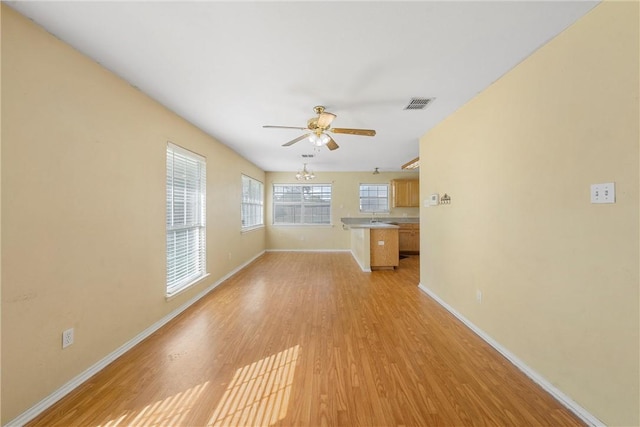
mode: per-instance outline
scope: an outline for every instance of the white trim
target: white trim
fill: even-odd
[[[202,276],[199,277],[185,285],[181,287],[174,292],[170,294],[165,295],[165,300],[169,301],[175,298],[179,295],[185,292],[190,289],[197,284],[208,278],[211,274],[207,272]]]
[[[250,260],[239,266],[196,295],[185,303],[150,326],[141,332],[133,338],[78,375],[14,419],[5,424],[5,427],[17,427],[22,426],[32,420],[94,375],[155,332],[219,285],[254,261],[265,253],[264,250]]]
[[[418,288],[425,293],[453,315],[463,323],[477,335],[505,357],[526,375],[577,416],[583,421],[591,426],[605,426],[606,424],[601,421],[569,397],[521,360],[486,333],[459,313],[452,307],[440,298],[432,291],[420,283]]]
[[[180,146],[170,141],[167,141],[167,146],[169,147],[176,152],[177,152],[184,156],[191,156],[202,162],[206,163],[206,157],[202,156],[202,155],[190,150]]]
[[[272,223],[271,226],[272,227],[276,228],[281,227],[288,227],[292,228],[301,227],[306,227],[327,228],[333,227],[336,225],[332,223],[325,224],[321,224],[301,223]]]
[[[251,226],[247,227],[242,227],[240,231],[241,234],[247,233],[265,228],[265,226],[264,224],[260,224],[260,225]]]
[[[352,252],[348,249],[268,249],[264,251],[267,252]]]
[[[359,266],[363,272],[370,273],[373,271],[369,268],[365,268],[367,267],[362,263],[360,261],[356,255],[355,254],[353,250],[350,250],[350,252],[353,258]]]

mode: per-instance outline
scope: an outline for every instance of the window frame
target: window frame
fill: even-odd
[[[207,276],[206,211],[206,158],[198,154],[167,141],[166,154],[166,257],[166,297],[170,298],[190,287]],[[182,196],[182,200],[178,200],[177,194]],[[177,177],[181,171],[182,175]]]
[[[264,210],[265,200],[264,183],[245,174],[241,174],[241,231],[249,231],[255,229],[264,227]],[[259,221],[251,224],[245,225],[245,207],[252,211],[254,207],[258,207],[259,215]],[[259,200],[251,198],[252,191],[251,186],[258,185],[260,195]],[[249,183],[250,187],[248,191],[249,195],[248,199],[245,198],[245,182]]]
[[[391,186],[387,183],[360,183],[358,187],[359,211],[361,213],[384,213],[390,213],[391,190]],[[363,198],[362,196],[363,186],[382,187],[386,187],[386,206],[384,210],[363,209]],[[364,199],[378,200],[383,199],[382,197],[365,197]]]
[[[272,186],[272,225],[277,226],[318,226],[320,227],[333,225],[333,213],[332,209],[333,203],[333,185],[329,183],[275,183]],[[300,191],[300,201],[290,200],[277,201],[277,195],[276,187],[302,188],[306,187],[315,188],[328,188],[329,200],[321,203],[315,203],[308,200],[305,203],[304,190]],[[285,206],[293,207],[294,211],[296,206],[300,206],[300,211],[297,216],[302,220],[299,222],[277,222],[278,215],[276,213],[276,208]],[[326,208],[328,204],[328,213],[321,213],[317,216],[327,218],[327,222],[306,222],[305,219],[315,214],[309,215],[306,211],[310,209],[319,208]],[[315,193],[321,196],[328,194],[323,189],[318,192],[311,191],[311,195]]]

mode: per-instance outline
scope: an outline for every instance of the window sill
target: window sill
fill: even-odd
[[[275,227],[310,227],[325,228],[329,228],[335,226],[332,224],[273,224],[270,226]]]
[[[242,234],[265,228],[264,224],[260,225],[243,228],[242,227],[241,232]]]
[[[165,301],[169,301],[173,299],[185,291],[191,288],[203,280],[209,277],[211,273],[205,273],[205,274],[188,283],[180,288],[174,291],[173,293],[165,295]]]

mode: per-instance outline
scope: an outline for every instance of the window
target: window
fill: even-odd
[[[273,189],[273,224],[288,225],[294,224],[301,225],[331,224],[331,200],[332,188],[330,184],[290,184],[284,185],[278,184],[274,184]]]
[[[167,147],[167,179],[166,189],[167,193],[166,214],[167,264],[167,296],[170,296],[189,286],[206,275],[206,221],[205,212],[206,190],[206,159],[196,154],[169,143]]]
[[[264,197],[264,188],[263,183],[247,176],[242,175],[242,191],[241,214],[242,229],[248,229],[264,225],[263,213]]]
[[[360,211],[372,213],[377,212],[389,212],[389,184],[360,184]]]

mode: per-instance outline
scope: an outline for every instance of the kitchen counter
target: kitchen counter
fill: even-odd
[[[420,217],[386,217],[376,216],[373,224],[380,223],[388,224],[391,223],[395,224],[414,223],[420,223]],[[371,217],[341,217],[341,222],[345,225],[350,227],[354,225],[371,224]]]
[[[353,229],[368,229],[366,228],[373,229],[400,229],[399,225],[386,223],[382,222],[376,222],[372,223],[370,222],[368,223],[360,223],[352,224],[348,225],[348,228]]]
[[[381,268],[389,268],[393,269],[399,265],[399,226],[382,222],[364,222],[343,226],[351,231],[351,251],[354,258],[364,272],[370,272],[374,269]]]
[[[369,272],[376,268],[396,268],[399,264],[399,253],[419,254],[419,227],[420,219],[416,217],[376,217],[374,221],[369,217],[347,217],[342,219],[343,229],[351,231],[351,252],[363,271]]]

